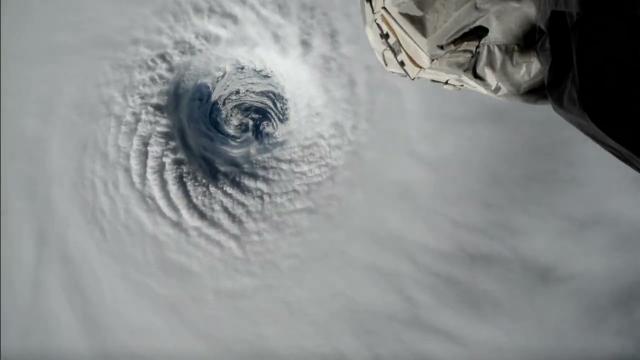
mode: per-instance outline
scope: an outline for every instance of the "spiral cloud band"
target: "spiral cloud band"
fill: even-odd
[[[96,201],[103,208],[102,219],[126,216],[129,220],[138,218],[139,230],[158,240],[152,244],[119,244],[116,235],[111,249],[123,249],[145,263],[161,258],[193,271],[202,271],[202,266],[228,269],[231,265],[221,263],[230,259],[253,259],[269,259],[280,266],[295,248],[291,243],[312,213],[317,210],[330,189],[329,184],[339,171],[363,122],[360,107],[362,84],[347,71],[348,52],[333,21],[326,13],[309,5],[291,4],[287,1],[252,2],[190,1],[176,6],[170,13],[158,14],[158,26],[138,38],[135,48],[113,67],[107,78],[108,137],[95,140],[106,142],[105,163],[92,163],[96,172]],[[121,176],[105,171],[115,167]],[[135,207],[127,203],[131,201],[140,201]],[[153,257],[146,253],[151,248]]]

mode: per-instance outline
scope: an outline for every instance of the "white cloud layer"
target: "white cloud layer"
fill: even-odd
[[[545,107],[506,103],[465,92],[448,92],[426,82],[410,82],[385,73],[370,52],[359,18],[358,3],[298,1],[252,2],[191,1],[180,4],[164,1],[45,1],[2,1],[2,358],[271,358],[588,359],[632,358],[640,354],[640,178]],[[251,185],[264,190],[244,200],[232,183],[205,191],[194,178],[165,171],[161,178],[135,172],[142,166],[131,154],[138,145],[147,150],[144,157],[169,164],[171,141],[137,144],[127,134],[112,138],[123,117],[140,115],[134,134],[155,134],[172,128],[146,113],[161,96],[173,73],[161,73],[155,56],[170,48],[177,66],[189,61],[189,52],[180,53],[180,40],[201,52],[254,60],[280,74],[294,110],[287,153],[290,172],[267,172],[283,181]],[[176,211],[166,217],[162,194],[176,178],[185,182],[186,193],[167,191]],[[114,92],[123,103],[112,103]]]

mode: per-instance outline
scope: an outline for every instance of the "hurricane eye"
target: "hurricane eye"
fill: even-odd
[[[233,63],[220,68],[206,69],[187,66],[183,72],[177,74],[172,84],[167,105],[169,117],[182,149],[191,164],[212,181],[216,181],[221,173],[253,173],[252,165],[255,158],[274,150],[274,146],[265,146],[267,140],[275,136],[280,125],[287,123],[289,118],[288,103],[283,86],[266,70]],[[197,106],[192,104],[184,99],[190,97],[197,100]],[[204,102],[209,106],[208,111],[202,111]]]
[[[348,69],[345,48],[340,42],[331,16],[313,6],[299,6],[287,1],[242,2],[214,0],[215,6],[189,6],[200,1],[178,2],[170,15],[157,22],[159,27],[137,43],[133,56],[127,56],[112,74],[110,123],[108,127],[109,159],[117,165],[105,164],[99,168],[119,169],[118,183],[103,190],[124,194],[127,199],[141,199],[146,210],[136,224],[155,224],[147,230],[158,239],[158,253],[178,254],[181,259],[197,257],[207,260],[271,253],[267,249],[287,249],[286,243],[299,238],[292,233],[301,230],[310,209],[320,207],[332,178],[339,173],[357,130],[364,124],[359,115],[361,85]],[[102,196],[98,193],[101,199],[125,202],[116,195]],[[255,31],[257,18],[262,28],[275,31]]]

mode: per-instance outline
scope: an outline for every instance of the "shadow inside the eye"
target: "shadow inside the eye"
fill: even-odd
[[[177,141],[191,165],[211,181],[219,181],[221,177],[228,178],[238,174],[252,175],[252,164],[256,157],[269,153],[283,142],[279,130],[289,119],[288,101],[283,94],[282,86],[266,71],[237,64],[216,75],[209,75],[205,72],[193,74],[183,73],[178,75],[171,85],[167,107],[167,113],[172,123]]]

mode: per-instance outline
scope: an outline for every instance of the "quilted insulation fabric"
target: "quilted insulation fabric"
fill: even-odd
[[[451,89],[467,88],[487,95],[533,103],[550,102],[556,112],[607,151],[640,173],[640,142],[634,129],[640,115],[637,108],[639,72],[633,70],[640,61],[640,31],[637,25],[640,21],[640,2],[633,0],[618,1],[615,5],[603,6],[595,2],[576,0],[362,0],[362,9],[367,35],[377,57],[387,70],[414,79],[425,78]]]

